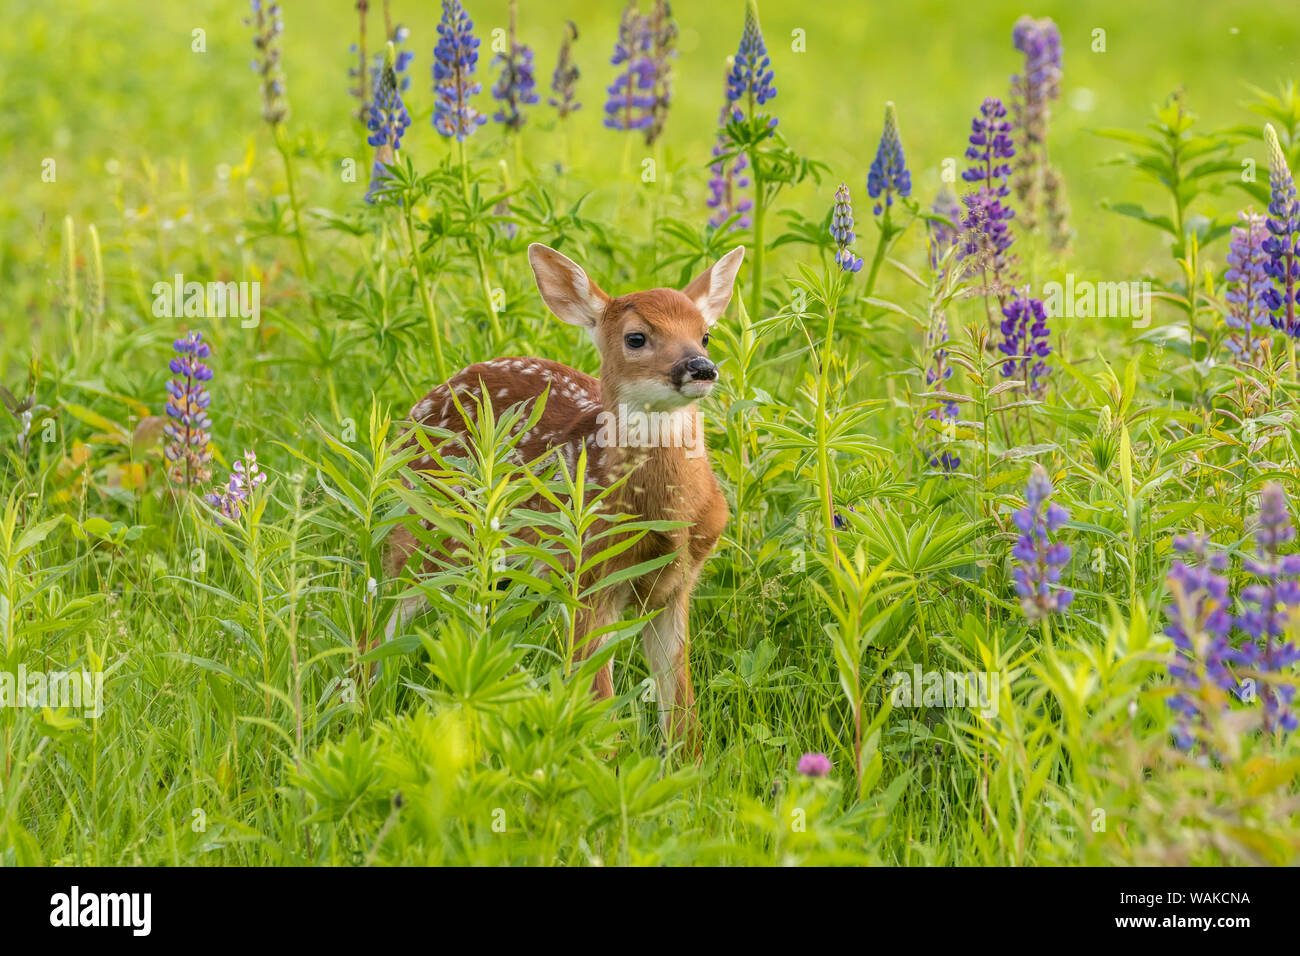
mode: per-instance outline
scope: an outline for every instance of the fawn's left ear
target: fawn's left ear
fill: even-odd
[[[711,327],[724,312],[732,297],[735,280],[744,256],[744,247],[740,245],[728,253],[695,279],[682,292],[695,303],[704,317],[707,325]]]

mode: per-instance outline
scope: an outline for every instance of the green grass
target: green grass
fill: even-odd
[[[444,605],[388,650],[377,682],[357,681],[358,647],[379,632],[404,584],[383,579],[382,538],[409,509],[392,446],[409,406],[439,380],[434,326],[450,370],[499,354],[535,354],[597,371],[589,342],[545,312],[523,254],[531,240],[560,246],[613,293],[682,283],[737,240],[706,231],[707,161],[744,4],[679,4],[680,46],[667,133],[655,148],[599,125],[619,3],[524,1],[519,24],[546,87],[565,18],[578,22],[582,110],[563,128],[539,105],[516,147],[491,123],[469,141],[471,200],[462,191],[458,154],[430,128],[429,62],[438,8],[395,0],[395,17],[412,28],[408,205],[434,291],[427,306],[413,283],[408,227],[399,209],[363,206],[371,155],[346,93],[353,4],[286,4],[287,145],[313,277],[300,256],[283,160],[261,115],[243,4],[23,3],[6,19],[0,174],[0,384],[41,406],[24,451],[16,418],[0,415],[0,671],[103,670],[103,715],[0,707],[0,860],[10,865],[867,863],[912,865],[1297,863],[1297,741],[1258,727],[1261,707],[1212,697],[1202,757],[1171,746],[1165,585],[1173,534],[1202,529],[1231,556],[1233,585],[1246,583],[1258,490],[1270,479],[1296,490],[1295,376],[1279,338],[1267,365],[1239,370],[1223,345],[1224,238],[1209,233],[1260,198],[1239,187],[1241,159],[1268,169],[1252,90],[1295,75],[1299,28],[1283,2],[1189,11],[1184,3],[1043,3],[1065,36],[1065,82],[1051,130],[1052,157],[1066,179],[1075,238],[1063,256],[1034,233],[1017,233],[1022,283],[1152,280],[1162,294],[1152,332],[1122,319],[1053,319],[1050,382],[1039,403],[1016,406],[982,340],[985,306],[932,278],[922,223],[909,215],[872,292],[833,271],[824,221],[840,180],[854,191],[862,257],[878,249],[865,183],[887,100],[896,103],[917,201],[928,211],[946,158],[961,159],[970,119],[985,96],[1006,96],[1016,4],[761,4],[779,94],[771,105],[789,148],[825,170],[781,191],[768,218],[763,308],[753,315],[749,268],[712,347],[725,387],[703,407],[712,456],[733,516],[691,604],[692,658],[703,745],[702,764],[686,762],[660,736],[634,625],[613,646],[616,700],[597,704],[563,652],[572,600],[561,580],[497,591],[496,549],[517,558],[529,478],[510,471],[500,435],[482,435],[480,456],[440,482],[467,489],[463,507],[439,499],[439,519],[472,541],[463,567],[427,586]],[[168,478],[158,435],[173,340],[193,328],[211,343],[214,480],[251,448],[272,477],[243,521],[225,523]],[[1169,195],[1112,158],[1129,148],[1091,130],[1142,129],[1177,86],[1225,161],[1190,200],[1190,227],[1201,230],[1189,334],[1186,282],[1165,234],[1102,207],[1127,202],[1170,216]],[[1013,523],[1033,461],[1045,465],[1073,519],[1059,534],[1075,551],[1062,579],[1078,596],[1048,624],[1026,620],[1012,589]],[[954,434],[962,473],[949,479],[927,469],[926,326],[938,308],[947,312],[963,426]],[[192,280],[260,280],[262,321],[155,318],[152,285],[179,273]],[[997,711],[889,704],[891,681],[915,667],[999,675]],[[507,4],[471,2],[485,54]],[[813,780],[795,771],[804,752],[829,754],[832,776]],[[492,222],[505,176],[517,235]],[[506,305],[487,314],[484,282]]]

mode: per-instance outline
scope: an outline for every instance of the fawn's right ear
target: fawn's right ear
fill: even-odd
[[[610,299],[587,275],[579,265],[560,253],[540,243],[533,243],[528,248],[528,255],[540,294],[547,305],[557,317],[569,324],[593,330],[603,315]]]

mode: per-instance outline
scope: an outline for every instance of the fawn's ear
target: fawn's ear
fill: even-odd
[[[707,326],[711,327],[724,312],[732,297],[735,280],[744,256],[744,247],[740,245],[725,255],[695,279],[683,290],[684,294],[694,302],[706,320]]]
[[[546,304],[557,317],[568,324],[593,329],[603,315],[610,299],[587,275],[579,265],[560,253],[540,243],[533,243],[528,248],[528,255],[539,291]]]

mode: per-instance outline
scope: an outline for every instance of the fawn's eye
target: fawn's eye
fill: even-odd
[[[629,348],[636,349],[642,348],[646,343],[646,336],[641,333],[630,333],[625,336],[625,343]]]
[[[703,337],[702,342],[703,347],[707,348],[710,341],[710,337],[708,333],[705,333]]]

